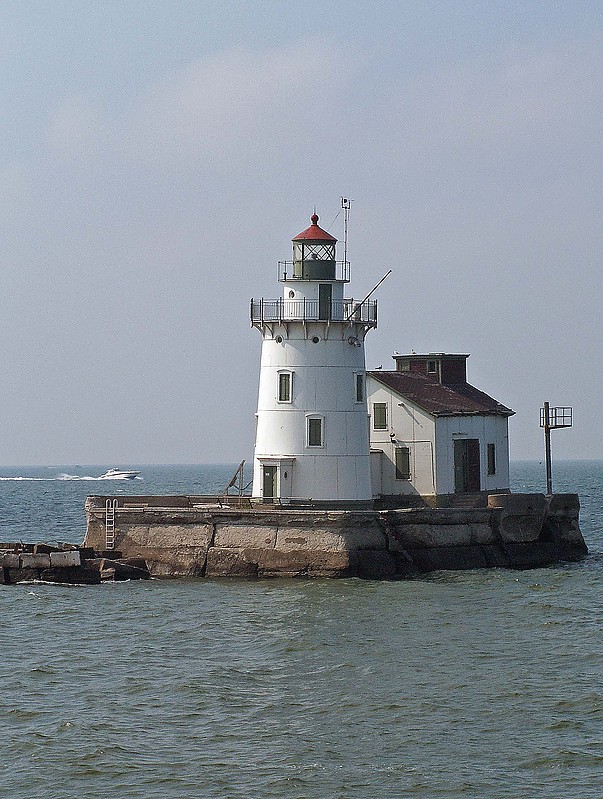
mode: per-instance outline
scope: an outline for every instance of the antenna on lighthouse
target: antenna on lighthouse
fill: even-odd
[[[347,257],[348,237],[348,227],[349,215],[351,208],[351,200],[341,197],[341,206],[344,211],[344,269],[347,269],[347,265],[348,261]]]

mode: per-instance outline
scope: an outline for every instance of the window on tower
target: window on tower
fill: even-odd
[[[307,447],[323,447],[323,437],[324,433],[323,428],[323,417],[307,417]]]
[[[292,401],[292,373],[288,371],[282,371],[278,373],[278,385],[277,390],[278,402],[289,403]]]
[[[355,403],[362,403],[364,400],[364,375],[361,373],[355,373]]]

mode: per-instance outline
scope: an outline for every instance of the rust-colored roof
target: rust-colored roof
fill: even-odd
[[[368,372],[369,375],[391,389],[403,398],[407,399],[434,416],[473,415],[491,415],[512,416],[515,412],[468,383],[444,385],[419,373],[378,370]]]
[[[319,217],[315,212],[311,217],[312,225],[293,238],[292,241],[308,240],[336,242],[338,240],[317,225]]]

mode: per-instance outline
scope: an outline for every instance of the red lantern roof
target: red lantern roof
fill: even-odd
[[[315,212],[311,217],[312,225],[292,239],[294,242],[302,240],[319,241],[325,241],[336,242],[337,239],[318,226],[318,216]]]

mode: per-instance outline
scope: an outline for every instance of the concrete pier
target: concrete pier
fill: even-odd
[[[108,536],[125,557],[143,557],[153,576],[228,577],[361,577],[375,579],[394,579],[441,569],[464,569],[489,567],[528,568],[581,559],[588,551],[579,528],[579,500],[577,495],[503,494],[487,497],[488,506],[475,508],[409,508],[389,510],[339,510],[265,506],[234,507],[221,505],[216,498],[187,496],[175,497],[88,497],[86,504],[87,528],[84,546],[106,550]]]

